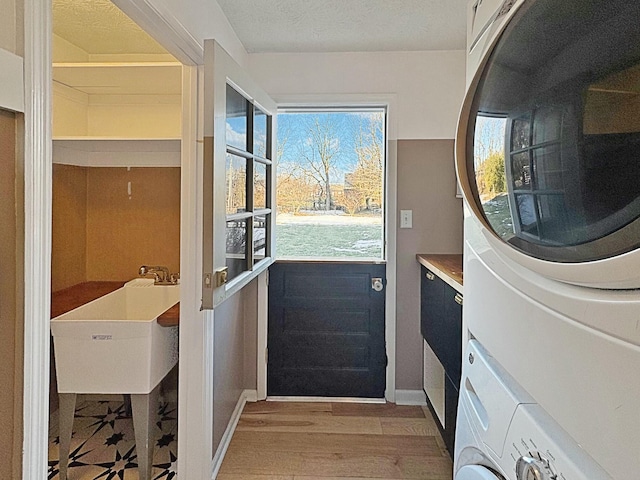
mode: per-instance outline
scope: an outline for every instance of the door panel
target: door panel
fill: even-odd
[[[385,278],[385,265],[342,263],[303,263],[285,262],[271,265],[269,275],[269,308],[267,393],[271,396],[333,396],[384,398],[386,361],[385,342],[385,292],[372,290],[372,277]]]

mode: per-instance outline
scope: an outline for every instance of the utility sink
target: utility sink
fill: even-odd
[[[178,327],[162,327],[157,322],[157,317],[180,301],[180,285],[154,285],[154,280],[141,278],[130,281],[121,288],[51,320],[51,330],[53,335],[58,389],[59,393],[148,394],[153,390],[178,361]]]

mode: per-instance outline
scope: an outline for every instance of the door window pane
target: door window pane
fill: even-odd
[[[254,201],[254,210],[267,208],[267,172],[268,168],[267,165],[255,160],[254,167],[254,177],[253,181]]]
[[[241,213],[246,211],[246,194],[247,190],[246,167],[247,162],[244,158],[231,154],[227,154],[226,169],[226,213],[229,214]]]
[[[246,219],[225,222],[226,224],[226,264],[228,268],[228,279],[231,280],[247,269],[246,260],[246,238],[247,236]]]
[[[530,121],[528,116],[513,120],[512,128],[511,149],[513,151],[528,147],[529,146],[530,132]]]
[[[267,256],[267,237],[268,226],[270,219],[270,215],[255,216],[253,221],[254,229],[253,247],[254,255],[253,254],[254,263],[257,263]]]
[[[257,107],[255,109],[253,138],[254,146],[253,151],[255,155],[265,158],[267,157],[268,132],[267,129],[267,114]]]
[[[247,150],[247,119],[248,109],[247,100],[231,86],[227,84],[226,97],[226,144],[243,150]]]
[[[384,220],[385,112],[383,108],[359,110],[354,109],[325,111],[289,110],[278,114],[278,143],[281,147],[278,153],[276,240],[278,244],[278,256],[288,258],[353,258],[384,259]]]
[[[529,152],[518,153],[512,156],[512,180],[514,189],[518,190],[531,188],[531,177],[529,156]]]

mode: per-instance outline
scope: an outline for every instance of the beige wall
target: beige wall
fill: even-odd
[[[255,352],[255,344],[251,342],[247,343],[247,336],[251,337],[257,326],[257,281],[256,279],[239,292],[228,299],[214,310],[214,318],[215,328],[214,337],[215,341],[214,350],[214,382],[213,455],[217,449],[240,396],[245,388],[256,389],[255,370],[250,365],[246,365],[247,359],[251,358],[250,348]]]
[[[21,0],[0,0],[0,11],[2,15],[0,19],[0,48],[20,56],[23,56],[24,45],[23,40],[23,4]]]
[[[16,119],[14,114],[0,110],[0,193],[2,200],[0,205],[0,264],[3,270],[0,279],[0,351],[0,428],[0,478],[18,478],[21,466],[22,420],[21,410],[22,402],[22,334],[23,330],[22,297],[22,270],[23,258],[21,244],[22,236],[21,232],[24,212],[21,190],[22,183],[20,164],[17,160],[16,129]]]
[[[144,264],[168,266],[172,272],[179,272],[180,232],[180,169],[171,167],[163,168],[103,168],[54,165],[53,199],[52,292],[85,281],[124,281],[136,277],[139,267]],[[131,185],[131,196],[127,195],[129,181]]]
[[[86,281],[86,265],[87,261],[86,252],[87,202],[87,169],[83,167],[53,164],[52,240],[52,291],[57,291]]]
[[[454,163],[454,140],[398,140],[398,210],[413,210],[413,229],[397,229],[397,324],[396,389],[420,390],[422,378],[422,343],[420,329],[420,269],[415,257],[416,253],[462,253],[463,244],[462,229],[463,217],[462,200],[455,197],[456,189]]]

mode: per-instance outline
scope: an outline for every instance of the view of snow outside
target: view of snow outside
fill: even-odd
[[[383,241],[384,235],[384,194],[385,110],[379,109],[328,111],[285,111],[278,114],[277,164],[276,195],[277,199],[276,236],[277,258],[343,258],[384,259]]]

